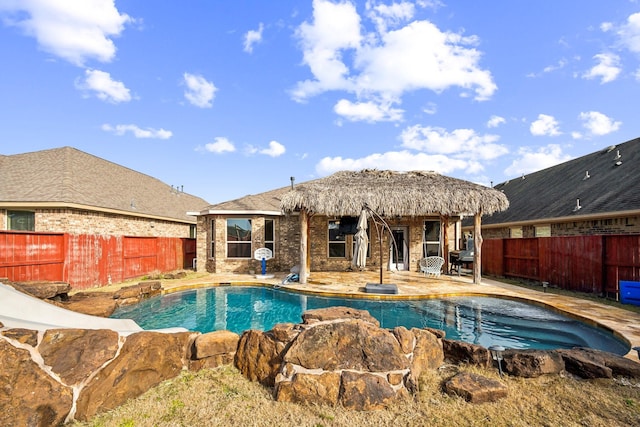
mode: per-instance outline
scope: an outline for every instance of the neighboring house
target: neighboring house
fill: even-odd
[[[446,256],[450,250],[458,249],[457,244],[461,236],[460,220],[462,215],[470,215],[504,209],[509,204],[503,194],[493,189],[430,172],[417,171],[404,173],[389,171],[365,170],[358,172],[339,172],[329,177],[290,186],[210,206],[197,213],[198,218],[197,265],[198,271],[247,273],[260,271],[260,261],[253,258],[256,250],[265,247],[272,250],[274,258],[266,263],[270,271],[287,271],[297,265],[301,271],[300,277],[303,282],[306,271],[343,271],[353,268],[356,225],[363,209],[369,212],[367,229],[368,242],[366,269],[385,268],[418,271],[420,258],[432,255]],[[388,228],[382,231],[383,222]]]
[[[15,155],[0,155],[0,230],[9,230],[119,236],[141,236],[195,238],[196,218],[188,215],[188,211],[198,210],[208,204],[205,200],[183,192],[181,188],[170,186],[152,177],[70,147],[59,148]]]
[[[618,145],[607,147],[595,152],[546,169],[504,182],[493,187],[506,195],[510,204],[508,209],[482,218],[482,234],[485,239],[616,234],[640,234],[640,137]],[[464,221],[464,231],[472,231],[472,223]]]
[[[183,192],[181,188],[170,186],[154,178],[70,147],[65,147],[15,155],[0,155],[0,276],[15,281],[65,281],[77,289],[100,286],[146,275],[192,267],[195,256],[196,218],[186,212],[200,209],[208,203],[202,199]]]

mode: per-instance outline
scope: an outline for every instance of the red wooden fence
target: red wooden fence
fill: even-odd
[[[618,296],[620,280],[640,281],[640,235],[601,235],[597,236],[580,236],[510,239],[489,239],[484,241],[482,247],[482,273],[500,276],[522,278],[542,282],[568,290]]]
[[[13,281],[62,281],[70,283],[74,289],[82,289],[114,283],[156,272],[164,272],[191,267],[195,256],[195,239],[179,238],[76,235],[61,233],[35,233],[0,231],[0,277],[5,277]]]

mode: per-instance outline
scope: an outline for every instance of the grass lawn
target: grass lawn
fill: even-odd
[[[76,426],[114,427],[139,426],[381,426],[596,426],[608,427],[640,425],[640,384],[623,379],[584,380],[556,375],[530,379],[511,377],[500,378],[495,370],[486,370],[475,367],[447,365],[438,370],[426,372],[420,379],[420,391],[415,397],[400,402],[385,410],[365,412],[348,411],[339,407],[317,406],[274,402],[269,389],[245,379],[235,368],[228,366],[196,372],[184,372],[179,377],[165,382],[110,412],[98,416],[88,422],[72,424]],[[495,403],[471,404],[458,397],[451,397],[442,392],[442,383],[460,370],[474,372],[503,382],[508,388],[508,397]]]

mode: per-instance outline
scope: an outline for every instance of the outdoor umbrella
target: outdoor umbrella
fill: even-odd
[[[367,211],[363,209],[358,221],[356,234],[354,235],[355,249],[352,261],[352,266],[362,269],[366,266],[367,253],[368,247],[367,222]]]

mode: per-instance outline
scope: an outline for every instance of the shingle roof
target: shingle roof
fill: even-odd
[[[194,223],[195,217],[187,215],[187,211],[197,211],[208,204],[205,200],[177,190],[157,179],[84,152],[71,147],[64,147],[36,152],[4,156],[0,154],[0,204],[9,206],[13,203],[40,205],[44,204],[65,206],[78,205],[99,210],[114,210],[136,215],[151,216]]]
[[[640,137],[615,146],[608,147],[598,151],[534,173],[499,184],[495,188],[503,192],[509,198],[510,208],[483,219],[483,225],[530,221],[547,220],[571,217],[577,218],[592,215],[610,215],[626,211],[640,211]],[[578,198],[581,209],[574,210]]]
[[[236,212],[264,212],[281,213],[281,200],[282,196],[291,190],[290,186],[285,187],[253,195],[248,195],[237,199],[208,206],[199,213],[203,215],[220,212],[227,212],[231,213]]]

